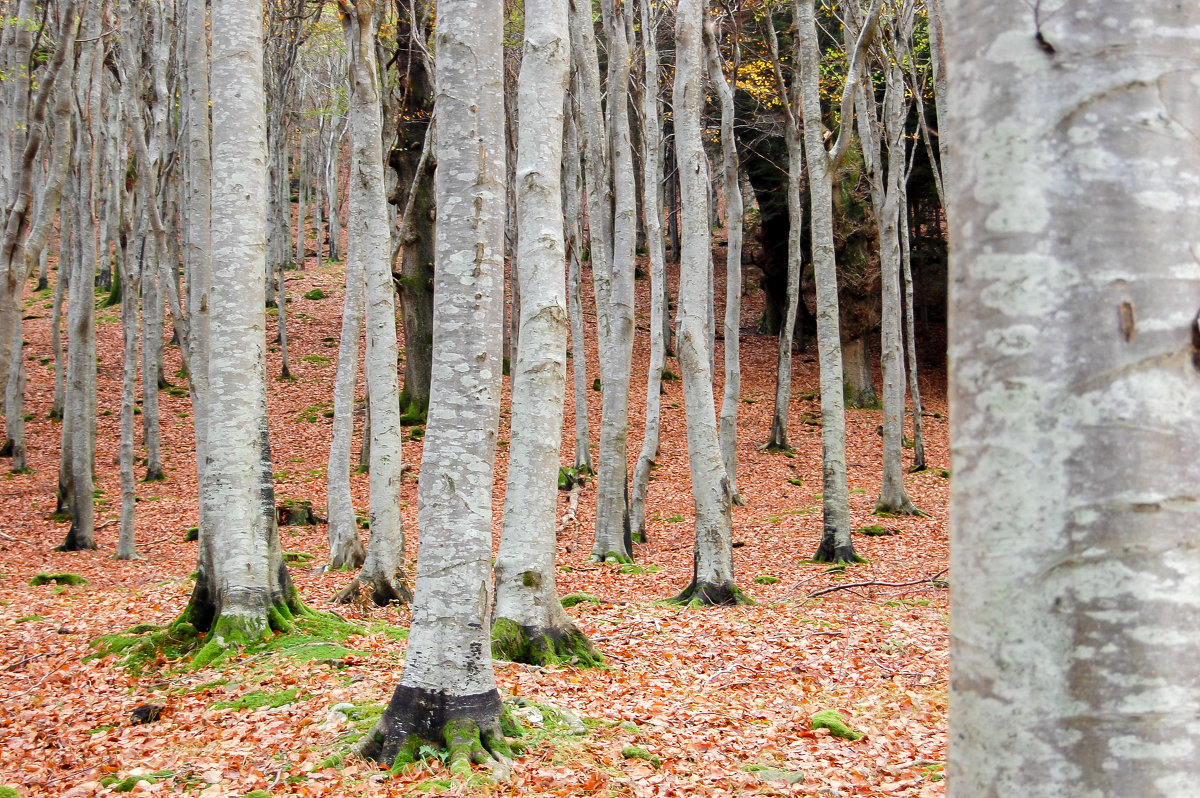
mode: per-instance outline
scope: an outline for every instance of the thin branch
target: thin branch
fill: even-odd
[[[836,585],[824,588],[809,594],[807,598],[812,598],[837,591],[860,587],[876,586],[897,587],[907,587],[935,581],[949,570],[946,568],[931,576],[912,581],[899,583],[878,581],[869,581]]]

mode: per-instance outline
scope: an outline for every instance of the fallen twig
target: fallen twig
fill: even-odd
[[[575,482],[572,486],[570,491],[568,508],[556,530],[556,534],[563,532],[569,524],[576,520],[581,488],[581,482]]]
[[[860,587],[878,586],[895,587],[906,587],[935,581],[947,572],[948,567],[933,575],[916,580],[901,583],[877,581],[869,581],[836,585],[820,589],[809,594],[808,599],[836,591]]]

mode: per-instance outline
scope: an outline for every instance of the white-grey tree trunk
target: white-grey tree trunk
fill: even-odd
[[[1068,4],[1052,15],[1021,4],[961,0],[945,18],[955,167],[948,183],[952,249],[950,280],[951,526],[951,662],[949,796],[1027,795],[1031,773],[1044,796],[1190,796],[1196,792],[1200,669],[1200,553],[1192,543],[1200,509],[1195,494],[1200,468],[1188,445],[1200,432],[1200,335],[1197,326],[1200,153],[1195,136],[1200,127],[1200,6],[1189,3],[1122,4],[1105,0]]]
[[[581,260],[583,250],[582,211],[583,178],[580,169],[580,149],[578,129],[576,121],[577,113],[567,113],[563,196],[568,263],[568,291],[574,398],[575,442],[574,469],[591,474],[595,473],[590,448],[590,432],[587,403],[587,350],[585,338],[582,295]]]
[[[351,148],[347,261],[360,260],[353,269],[364,276],[366,337],[365,374],[370,405],[370,537],[365,563],[356,581],[370,589],[373,600],[381,606],[393,601],[407,602],[411,597],[404,571],[405,541],[400,506],[402,463],[395,295],[391,271],[391,216],[386,199],[382,145],[383,127],[375,53],[379,7],[374,3],[361,0],[354,6],[342,3],[344,33],[349,53],[350,104],[348,117]]]
[[[656,39],[659,22],[647,0],[641,0],[641,39],[644,62],[644,87],[642,92],[641,139],[643,147],[642,174],[643,217],[650,264],[650,347],[646,399],[646,415],[643,443],[633,474],[630,508],[631,516],[631,539],[643,544],[648,541],[645,510],[652,468],[659,452],[661,437],[661,383],[665,360],[664,324],[666,317],[666,261],[662,225],[663,208],[659,187],[662,182],[662,125],[659,104],[659,59]]]
[[[563,610],[555,586],[555,566],[559,460],[564,410],[568,327],[566,290],[564,282],[565,250],[561,176],[563,155],[564,106],[570,59],[567,0],[526,0],[523,54],[517,88],[519,136],[516,169],[516,282],[521,288],[517,357],[512,368],[511,432],[502,531],[495,566],[495,600],[492,625],[492,656],[535,664],[549,664],[574,657],[588,665],[600,660],[593,648]]]
[[[915,473],[927,469],[925,454],[923,431],[923,406],[918,378],[918,362],[915,333],[914,308],[914,288],[911,265],[911,250],[908,218],[906,211],[904,223],[900,226],[903,287],[904,292],[906,349],[908,364],[909,391],[912,403],[913,431],[913,463],[910,470]],[[907,201],[902,203],[907,209]]]
[[[727,240],[726,283],[726,300],[724,322],[724,388],[719,420],[719,432],[721,453],[734,504],[742,504],[737,488],[737,420],[741,381],[740,364],[740,335],[742,280],[743,202],[739,182],[740,165],[736,147],[734,93],[730,82],[726,80],[715,35],[710,20],[705,26],[708,77],[716,88],[721,108],[722,186],[725,199]],[[735,36],[734,47],[738,47]]]
[[[673,97],[675,140],[682,201],[680,279],[677,347],[685,398],[688,451],[695,512],[694,572],[691,584],[675,598],[679,601],[697,601],[704,604],[738,604],[740,599],[733,572],[731,503],[732,491],[721,455],[710,364],[710,341],[706,308],[711,291],[708,276],[711,253],[711,229],[709,221],[706,160],[702,144],[701,112],[704,101],[703,79],[705,50],[702,33],[704,8],[702,0],[681,0],[676,10],[676,67]]]
[[[499,721],[501,707],[490,656],[490,618],[492,491],[502,377],[501,326],[503,322],[505,186],[502,53],[503,9],[500,0],[440,0],[436,36],[437,96],[436,248],[433,361],[430,402],[418,496],[421,539],[409,640],[402,678],[385,713],[359,751],[385,763],[423,738],[448,744],[452,771],[468,770],[472,758],[508,757]],[[470,736],[483,743],[483,748],[471,751]]]
[[[265,300],[267,219],[267,161],[263,53],[262,4],[252,0],[214,0],[211,15],[212,196],[210,318],[208,377],[209,398],[208,455],[201,500],[208,527],[195,590],[185,617],[210,636],[195,661],[201,665],[227,648],[259,638],[273,628],[288,628],[291,615],[303,610],[284,563],[274,516],[274,493],[271,485],[265,378],[266,328]]]

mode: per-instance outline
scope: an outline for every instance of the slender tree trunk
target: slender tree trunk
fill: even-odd
[[[676,11],[676,68],[673,101],[682,204],[681,235],[679,335],[677,343],[685,397],[689,461],[696,517],[693,579],[690,585],[676,597],[676,601],[697,601],[703,604],[741,604],[741,595],[734,581],[732,545],[731,487],[721,456],[708,348],[710,341],[706,323],[707,277],[711,246],[705,159],[701,137],[701,109],[704,102],[703,77],[704,45],[702,38],[703,0],[681,0]]]
[[[659,66],[656,39],[657,21],[647,0],[641,0],[641,37],[645,68],[645,88],[642,94],[641,138],[643,143],[643,215],[651,267],[650,351],[646,397],[646,418],[643,444],[634,470],[631,503],[631,536],[634,542],[643,543],[648,541],[645,509],[652,467],[659,453],[661,434],[661,382],[665,361],[664,323],[665,319],[665,254],[662,230],[662,202],[658,188],[662,181],[662,149],[661,116],[659,110]]]
[[[471,762],[490,762],[505,773],[509,754],[499,723],[501,708],[490,657],[489,619],[493,463],[498,423],[502,358],[505,149],[503,123],[502,4],[496,0],[443,0],[439,3],[436,42],[438,124],[436,198],[439,219],[435,282],[434,361],[430,408],[418,496],[421,534],[411,629],[402,679],[376,729],[365,737],[360,752],[382,762],[393,762],[398,754],[412,757],[423,739],[447,744],[451,772],[467,771]]]
[[[384,184],[382,142],[382,121],[374,42],[378,25],[377,6],[367,0],[359,0],[355,7],[343,2],[343,28],[349,53],[351,168],[349,187],[350,212],[347,261],[360,260],[354,269],[365,276],[366,334],[365,376],[370,389],[370,538],[366,559],[356,582],[370,589],[373,600],[381,606],[393,601],[408,602],[412,598],[404,572],[405,540],[400,505],[402,466],[394,291],[391,272],[391,221]],[[338,596],[348,601],[358,589],[354,583]]]
[[[913,473],[927,469],[923,436],[923,407],[917,374],[918,365],[914,324],[914,290],[911,266],[911,256],[907,202],[902,203],[905,209],[905,217],[901,229],[901,248],[904,290],[906,335],[909,387],[913,408],[913,464],[910,469]]]
[[[725,77],[715,36],[710,22],[705,25],[707,67],[710,79],[717,89],[721,105],[722,182],[725,197],[727,238],[726,297],[724,324],[724,390],[719,420],[719,430],[721,453],[734,504],[743,504],[737,489],[737,417],[740,398],[740,313],[742,289],[742,275],[743,205],[739,182],[740,165],[736,148],[734,95],[732,87]],[[733,47],[738,47],[735,33]],[[735,70],[738,59],[735,51]],[[733,82],[738,78],[735,71]]]
[[[1200,6],[1193,3],[1127,4],[1098,0],[1038,16],[1036,6],[969,0],[945,17],[951,112],[947,127],[957,155],[947,188],[951,211],[950,340],[951,466],[951,643],[949,796],[1026,795],[1034,772],[1040,796],[1185,796],[1195,793],[1196,719],[1200,712],[1200,635],[1196,608],[1200,553],[1193,544],[1200,508],[1195,498],[1200,466],[1186,444],[1200,435],[1200,378],[1197,336],[1196,230],[1200,228],[1200,164],[1196,34],[1200,29]]]
[[[138,281],[132,268],[132,257],[127,244],[118,253],[118,266],[120,278],[124,287],[121,297],[123,356],[120,426],[119,463],[121,487],[120,527],[116,559],[129,560],[141,559],[135,544],[136,478],[134,472],[134,413],[137,383],[139,324],[138,309]],[[133,113],[140,113],[139,109],[128,109]]]
[[[144,320],[143,328],[142,371],[143,402],[142,413],[143,438],[147,453],[147,465],[145,481],[150,482],[164,479],[161,454],[160,433],[159,383],[158,379],[162,348],[162,299],[159,290],[161,276],[158,260],[146,249],[155,250],[154,243],[145,240],[142,249],[142,308]],[[126,286],[126,290],[133,290],[132,286]]]
[[[51,419],[64,420],[65,396],[66,359],[62,339],[62,312],[67,293],[71,260],[70,253],[73,247],[70,214],[68,210],[70,203],[63,203],[63,210],[60,214],[60,227],[58,257],[51,323],[51,344],[54,361],[54,389],[51,409],[49,415]]]
[[[582,213],[580,198],[583,193],[583,180],[580,168],[580,144],[575,112],[570,112],[567,121],[563,195],[568,263],[568,292],[572,359],[575,432],[575,451],[573,467],[579,472],[595,473],[590,448],[591,444],[587,407],[587,349],[585,340],[581,281],[581,258],[583,250],[583,235],[580,220]]]
[[[524,52],[518,81],[519,143],[515,173],[516,196],[517,284],[521,286],[519,346],[512,374],[511,438],[502,532],[495,567],[495,602],[492,626],[492,651],[494,657],[535,664],[548,664],[575,657],[584,664],[599,663],[600,656],[563,610],[555,585],[555,563],[560,435],[546,435],[547,430],[561,430],[564,412],[568,321],[564,279],[565,251],[561,177],[563,154],[563,109],[570,62],[567,0],[527,0],[525,7]]]

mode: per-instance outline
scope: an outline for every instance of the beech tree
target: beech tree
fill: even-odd
[[[410,636],[401,680],[383,716],[357,747],[360,754],[385,762],[412,760],[424,740],[447,745],[452,772],[467,770],[473,760],[505,773],[510,756],[499,722],[502,707],[490,659],[490,617],[492,489],[502,373],[501,326],[503,322],[505,186],[502,53],[503,7],[499,0],[441,0],[437,8],[436,53],[437,163],[435,195],[438,212],[431,398],[418,491],[420,540]]]
[[[214,0],[211,17],[212,191],[210,321],[208,372],[209,403],[208,456],[199,500],[207,522],[194,592],[181,619],[208,633],[207,645],[194,658],[198,666],[210,661],[230,647],[244,645],[277,630],[290,629],[293,615],[305,612],[284,563],[275,518],[266,409],[265,357],[266,347],[265,287],[266,283],[267,189],[266,123],[262,55],[262,4],[256,0]]]
[[[495,567],[495,603],[492,631],[493,656],[541,665],[574,656],[587,665],[600,661],[597,652],[564,612],[555,587],[556,517],[561,436],[547,432],[563,428],[566,373],[567,311],[564,277],[565,249],[561,194],[564,104],[570,57],[567,2],[563,0],[525,0],[524,51],[517,88],[520,127],[516,172],[517,271],[521,292],[518,350],[512,373],[511,430],[503,525]]]
[[[742,600],[733,577],[732,529],[732,488],[720,450],[710,362],[710,340],[706,306],[712,288],[708,278],[711,249],[706,162],[701,137],[701,108],[704,100],[703,77],[705,53],[702,31],[704,9],[702,0],[681,0],[676,11],[676,67],[673,100],[682,207],[681,228],[680,288],[677,345],[685,398],[689,462],[696,519],[693,580],[676,598],[677,602],[694,600],[706,604],[737,604]]]
[[[1040,795],[1184,796],[1195,793],[1200,639],[1195,615],[1200,555],[1193,545],[1200,467],[1185,444],[1200,433],[1200,348],[1197,327],[1196,231],[1199,227],[1200,105],[1196,49],[1200,7],[1193,3],[1076,3],[1050,14],[1025,4],[961,0],[944,19],[954,168],[947,186],[954,253],[951,260],[950,399],[952,408],[950,753],[947,780],[950,796],[1024,794],[1035,772]]]
[[[350,211],[347,260],[360,259],[354,270],[365,277],[366,339],[365,369],[370,407],[370,538],[366,559],[356,582],[370,587],[373,600],[380,605],[411,598],[403,570],[405,542],[400,506],[402,462],[394,291],[391,274],[391,224],[384,187],[382,144],[383,128],[374,41],[381,8],[369,0],[358,0],[354,5],[343,1],[340,6],[349,56],[350,106],[348,115],[352,154],[349,187]],[[345,600],[352,594],[354,586],[341,594]]]

